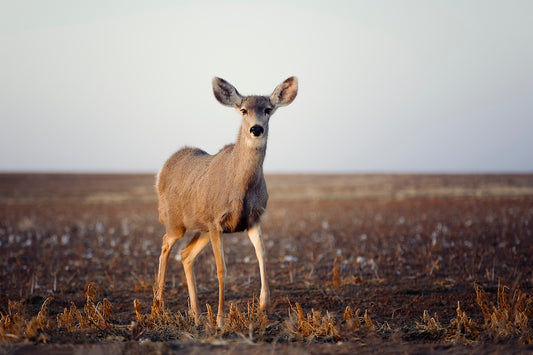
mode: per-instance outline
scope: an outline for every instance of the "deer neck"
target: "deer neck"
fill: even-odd
[[[256,142],[245,136],[249,132],[245,132],[241,129],[233,150],[233,165],[235,182],[247,187],[251,186],[263,176],[263,164],[266,152],[266,140],[260,145],[256,144]]]

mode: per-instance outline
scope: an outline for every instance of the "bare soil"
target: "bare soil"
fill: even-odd
[[[267,322],[259,326],[256,317],[242,328],[224,331],[209,329],[209,314],[204,306],[204,324],[196,328],[187,323],[188,294],[181,263],[169,263],[165,296],[168,315],[183,316],[184,323],[150,323],[154,281],[164,228],[158,223],[153,175],[0,174],[0,351],[12,353],[149,353],[296,353],[331,354],[384,352],[399,353],[525,353],[533,351],[533,214],[533,175],[272,175],[267,177],[270,198],[263,226],[272,301]],[[260,290],[257,262],[253,248],[245,234],[227,234],[223,239],[227,265],[226,302],[243,314],[250,310]],[[206,248],[195,263],[200,303],[216,308],[218,293],[214,261],[210,248]],[[102,323],[73,320],[69,330],[57,318],[73,306],[88,319],[88,284],[96,288],[91,305],[103,312],[104,298],[112,307]],[[44,320],[31,330],[30,321],[37,316],[47,299]],[[183,239],[171,252],[172,262],[187,241]],[[140,316],[135,311],[134,300],[140,301]],[[346,309],[354,312],[351,319]]]

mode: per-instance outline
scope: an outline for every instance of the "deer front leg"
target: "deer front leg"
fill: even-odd
[[[196,257],[203,249],[209,241],[209,234],[196,234],[186,247],[185,247],[181,253],[182,261],[186,277],[189,295],[191,313],[197,326],[199,325],[199,312],[196,281],[194,270],[194,261]]]
[[[226,268],[225,264],[223,247],[220,233],[217,231],[210,231],[210,238],[212,245],[216,264],[217,270],[217,276],[219,284],[219,301],[217,317],[217,327],[222,328],[224,322],[223,318],[224,310],[224,286],[226,274]]]
[[[168,257],[171,250],[174,245],[179,238],[180,237],[170,237],[167,233],[163,237],[161,252],[159,260],[159,264],[157,280],[157,288],[155,293],[154,302],[157,300],[162,308],[164,304],[163,301],[163,295],[165,279],[165,275],[167,266]]]
[[[265,252],[261,232],[261,228],[259,224],[247,230],[247,232],[249,237],[255,249],[256,255],[258,260],[261,282],[261,289],[259,302],[259,306],[261,310],[265,310],[270,303],[270,295],[268,283],[266,275],[265,262]]]

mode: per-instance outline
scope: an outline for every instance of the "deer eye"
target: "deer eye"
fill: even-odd
[[[247,113],[247,110],[243,108],[239,111],[243,114],[243,115]]]
[[[268,115],[270,115],[272,111],[272,109],[270,108],[265,108],[264,113]]]

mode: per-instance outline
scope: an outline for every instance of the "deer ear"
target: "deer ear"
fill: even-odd
[[[273,105],[277,107],[285,106],[290,104],[294,100],[297,95],[298,87],[298,82],[297,78],[293,76],[285,80],[284,82],[277,86],[273,93],[270,96],[270,100]]]
[[[233,107],[239,107],[242,103],[243,98],[233,86],[228,82],[220,78],[216,77],[212,79],[213,90],[214,94],[217,100],[223,105]]]

